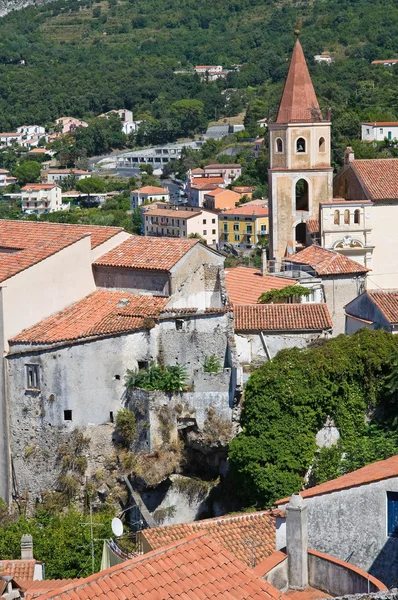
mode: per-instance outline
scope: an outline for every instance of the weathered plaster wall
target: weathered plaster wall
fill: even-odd
[[[347,313],[365,321],[369,321],[372,323],[367,323],[347,317],[346,329],[346,333],[353,333],[357,330],[363,327],[378,329],[383,328],[391,332],[391,325],[378,307],[369,298],[367,294],[363,294],[355,299],[347,308]]]
[[[103,426],[111,421],[111,412],[115,416],[125,402],[124,377],[128,369],[137,370],[139,361],[157,361],[166,364],[184,364],[188,371],[189,383],[195,384],[195,391],[184,395],[186,401],[197,415],[198,422],[204,423],[206,407],[213,407],[221,414],[231,415],[231,405],[234,394],[231,371],[227,370],[217,376],[203,374],[204,357],[213,353],[220,357],[222,363],[229,354],[228,340],[231,317],[227,314],[196,316],[188,321],[181,331],[176,329],[176,319],[170,316],[148,332],[138,332],[126,335],[49,348],[31,348],[25,345],[13,346],[6,360],[10,411],[11,451],[20,487],[36,497],[41,490],[53,487],[59,471],[54,459],[54,449],[59,445],[59,438],[77,427]],[[40,390],[36,391],[26,389],[26,364],[40,365]],[[158,419],[156,412],[153,417],[154,427],[152,435],[157,436]],[[72,421],[65,421],[65,410],[72,411]],[[29,457],[25,456],[28,448]]]
[[[236,349],[238,360],[240,365],[251,365],[255,368],[268,361],[268,357],[259,333],[246,333],[240,332],[235,334]],[[319,339],[328,338],[330,334],[321,332],[313,333],[290,333],[270,334],[265,332],[264,337],[271,359],[281,350],[294,347],[303,348],[307,347],[312,341]]]
[[[139,294],[151,294],[165,296],[170,295],[170,278],[167,272],[148,270],[106,267],[102,266],[94,266],[93,269],[96,286],[100,288],[110,288],[127,291]]]
[[[8,340],[21,331],[84,297],[95,290],[95,286],[91,266],[91,246],[90,237],[87,236],[33,266],[6,280],[2,286],[3,306],[3,325],[4,341],[6,349]]]
[[[318,496],[306,498],[308,509],[308,527],[309,545],[312,549],[329,554],[344,561],[348,558],[350,563],[370,572],[374,576],[389,587],[396,587],[398,583],[398,538],[387,537],[387,491],[398,492],[398,477]]]
[[[336,277],[328,277],[324,276],[322,279],[326,303],[333,323],[333,337],[345,332],[345,312],[344,307],[361,293],[364,291],[364,283],[365,279],[363,276],[343,275]]]

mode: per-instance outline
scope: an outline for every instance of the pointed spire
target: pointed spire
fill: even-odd
[[[322,116],[307,65],[301,44],[297,37],[292,56],[288,74],[282,96],[276,121],[278,123],[301,122],[310,122],[322,120]],[[295,32],[298,37],[299,30]]]

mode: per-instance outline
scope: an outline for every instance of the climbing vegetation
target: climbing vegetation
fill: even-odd
[[[258,299],[258,302],[262,304],[280,303],[282,301],[292,298],[298,300],[311,294],[311,290],[303,286],[297,285],[291,285],[281,289],[272,289],[266,292],[263,292]]]
[[[398,453],[398,434],[396,426],[398,391],[391,382],[397,375],[397,338],[386,332],[363,329],[351,336],[341,335],[315,348],[302,350],[295,348],[279,352],[275,359],[252,374],[246,386],[244,408],[241,420],[243,431],[231,442],[229,455],[232,472],[242,505],[270,506],[276,499],[284,497],[302,488],[307,470],[312,466],[310,485],[344,474],[371,462]],[[337,445],[329,449],[317,449],[315,437],[329,416],[333,420],[341,435]]]

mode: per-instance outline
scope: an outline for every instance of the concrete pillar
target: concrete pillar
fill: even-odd
[[[262,266],[261,271],[262,269],[262,276],[265,276],[267,273],[267,253],[265,249],[263,249],[262,252],[261,256],[262,262]]]
[[[33,559],[33,540],[31,535],[29,534],[24,534],[21,538],[21,559],[24,560],[29,560]]]
[[[292,589],[302,590],[308,587],[308,538],[307,515],[307,507],[304,500],[298,493],[291,497],[289,502],[286,507],[286,547],[288,558],[288,574],[289,588]]]

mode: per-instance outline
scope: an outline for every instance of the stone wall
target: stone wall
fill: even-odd
[[[231,317],[228,313],[206,315],[202,313],[182,320],[182,329],[177,329],[175,315],[168,316],[151,330],[89,341],[45,347],[22,345],[13,345],[6,361],[7,386],[8,390],[11,453],[20,491],[27,490],[32,497],[38,497],[40,490],[53,488],[59,473],[55,452],[60,440],[69,436],[76,426],[92,432],[96,427],[107,433],[110,445],[113,431],[112,422],[125,403],[126,397],[124,378],[128,369],[135,370],[153,361],[173,365],[177,363],[185,365],[188,372],[188,383],[194,391],[183,394],[185,403],[189,405],[199,423],[203,424],[206,408],[211,406],[222,416],[231,414],[235,390],[236,374],[231,361],[232,354],[229,345]],[[204,359],[211,354],[218,356],[224,369],[218,376],[203,373]],[[39,366],[40,390],[27,390],[26,367],[30,363]],[[153,442],[142,434],[141,449],[147,449],[156,445],[159,414],[154,410],[151,414]],[[162,394],[158,406],[170,402]],[[173,406],[182,402],[176,399]]]
[[[365,284],[364,283],[365,279],[363,276],[343,275],[336,277],[323,277],[322,282],[324,290],[325,299],[333,324],[333,337],[345,332],[345,311],[344,307],[351,301],[364,291]]]

